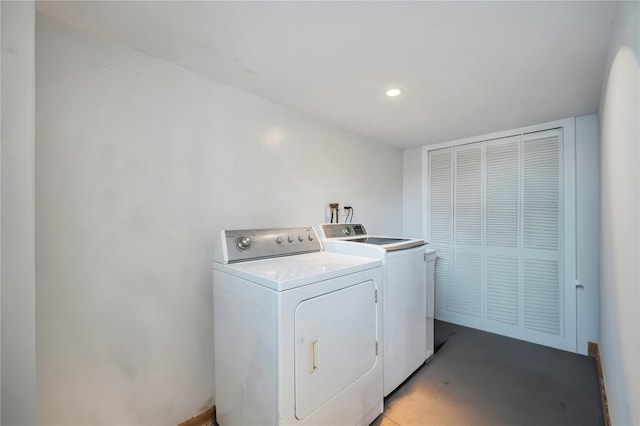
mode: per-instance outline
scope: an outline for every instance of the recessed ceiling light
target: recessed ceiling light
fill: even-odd
[[[386,91],[386,95],[390,97],[394,97],[399,95],[402,93],[402,89],[398,88],[393,88]]]

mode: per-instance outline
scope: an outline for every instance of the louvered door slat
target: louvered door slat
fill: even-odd
[[[435,264],[435,306],[436,312],[440,312],[446,309],[445,301],[447,300],[447,288],[450,287],[452,280],[452,251],[449,249],[445,249],[439,248]]]
[[[518,244],[518,205],[519,183],[519,137],[509,138],[507,143],[489,144],[486,149],[486,247],[511,247],[516,248]]]
[[[487,256],[486,261],[486,306],[487,304],[486,312],[487,318],[509,324],[517,325],[519,321],[519,311],[518,258],[509,258],[493,257]]]
[[[455,181],[455,206],[454,213],[455,217],[454,222],[455,244],[466,246],[480,246],[482,241],[482,181],[481,176],[482,168],[481,147],[478,146],[472,149],[464,149],[456,150]]]
[[[555,334],[559,334],[560,324],[560,296],[558,262],[556,261],[533,259],[524,259],[524,326],[529,329]]]
[[[447,310],[461,314],[480,317],[481,311],[481,256],[479,252],[456,252],[455,255],[453,283],[452,288],[448,291]]]
[[[536,138],[534,136],[523,141],[523,240],[525,248],[552,250],[558,250],[559,244],[560,166],[559,161],[560,155],[559,136]]]
[[[452,242],[453,193],[452,150],[446,149],[434,151],[430,153],[430,212],[431,224],[430,243],[434,245],[443,245],[450,246]]]

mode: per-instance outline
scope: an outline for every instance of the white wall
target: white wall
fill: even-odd
[[[640,46],[640,2],[618,2],[609,51],[609,56],[606,69],[600,109],[601,151],[601,294],[600,347],[610,411],[613,424],[625,425],[640,424],[640,286],[640,172],[640,73],[639,68]]]
[[[0,5],[1,11],[1,43],[2,47],[1,90],[1,193],[1,284],[1,394],[2,415],[0,423],[4,425],[34,425],[36,418],[36,340],[35,307],[36,302],[34,220],[34,25],[34,3],[30,1],[20,2],[2,1]]]
[[[175,424],[201,412],[213,403],[212,246],[220,228],[316,225],[324,220],[324,205],[330,201],[349,202],[355,209],[355,220],[365,222],[373,233],[401,233],[402,152],[318,123],[278,105],[218,83],[149,56],[99,40],[37,14],[36,28],[37,88],[36,187],[38,422],[44,424]]]
[[[599,330],[600,272],[599,264],[600,246],[600,147],[598,119],[598,114],[576,117],[576,265],[577,269],[576,276],[582,287],[577,289],[576,298],[577,332],[577,349],[580,354],[588,354],[588,342],[600,342]]]
[[[402,228],[403,236],[410,238],[425,238],[425,234],[423,225],[425,221],[423,199],[422,152],[422,147],[407,149],[403,151],[403,198],[402,211],[403,215]]]

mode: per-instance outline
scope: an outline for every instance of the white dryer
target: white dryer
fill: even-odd
[[[383,260],[384,277],[383,284],[384,378],[384,395],[391,393],[434,353],[434,337],[433,333],[434,311],[434,266],[436,250],[426,248],[426,242],[421,239],[399,238],[380,236],[369,236],[363,224],[321,224],[320,229],[324,250],[332,252],[369,257]]]
[[[237,425],[367,425],[383,411],[382,314],[378,293],[382,279],[382,264],[380,260],[321,251],[320,241],[312,227],[222,231],[214,266],[214,283],[215,402],[218,422],[221,426]]]

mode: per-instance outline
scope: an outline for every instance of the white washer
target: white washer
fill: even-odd
[[[223,230],[214,265],[215,401],[218,423],[223,426],[234,425],[369,425],[383,410],[382,309],[378,299],[382,276],[382,261],[321,251],[321,243],[312,227],[256,230]]]
[[[384,395],[391,393],[434,353],[433,327],[434,317],[434,264],[437,250],[427,249],[424,240],[416,239],[370,236],[362,224],[322,224],[320,233],[325,251],[382,259],[384,267],[383,295],[384,337]]]

